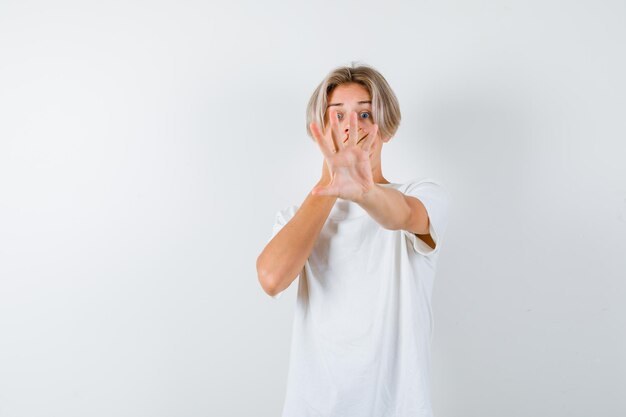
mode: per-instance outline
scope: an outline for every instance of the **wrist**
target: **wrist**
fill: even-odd
[[[362,193],[360,197],[354,201],[360,205],[362,205],[366,204],[373,199],[375,199],[377,194],[379,193],[382,187],[375,183],[373,183],[371,187],[367,190]]]
[[[324,177],[320,178],[316,184],[316,186],[325,186],[329,184],[330,184],[331,180],[329,177],[322,176]]]
[[[325,178],[321,178],[311,189],[309,193],[312,196],[321,198],[332,199],[334,200],[337,199],[337,196],[329,196],[325,195],[313,194],[313,190],[316,188],[321,188],[326,187],[330,184],[331,180]]]

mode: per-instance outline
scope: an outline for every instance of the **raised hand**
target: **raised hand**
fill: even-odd
[[[378,125],[374,124],[372,130],[359,139],[359,130],[356,111],[349,113],[350,120],[349,129],[347,138],[341,134],[336,115],[336,110],[330,109],[330,125],[324,134],[314,122],[310,124],[311,131],[324,156],[327,168],[330,173],[330,180],[329,184],[313,187],[312,195],[336,196],[340,198],[357,202],[368,190],[375,186],[372,175],[369,155],[371,146],[378,131]]]

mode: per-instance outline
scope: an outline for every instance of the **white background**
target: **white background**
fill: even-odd
[[[409,1],[223,2],[144,1],[42,2],[1,0],[0,7],[0,416],[279,416],[284,398],[297,280],[278,301],[261,291],[254,262],[269,238],[276,210],[301,202],[321,175],[322,155],[306,133],[305,108],[313,89],[332,68],[358,61],[374,66],[385,76],[399,98],[403,117],[398,134],[383,149],[383,175],[393,183],[428,176],[447,184],[453,198],[446,247],[442,248],[434,291],[433,398],[435,417],[626,416],[626,255],[626,57],[626,4],[622,1]]]

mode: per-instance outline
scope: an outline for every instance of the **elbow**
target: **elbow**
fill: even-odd
[[[266,265],[263,261],[261,256],[259,256],[256,261],[256,265],[258,280],[264,292],[273,297],[279,292],[276,285],[276,281],[273,277],[273,275]]]

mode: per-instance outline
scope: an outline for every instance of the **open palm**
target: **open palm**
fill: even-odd
[[[369,154],[371,146],[379,128],[375,123],[371,132],[365,134],[362,138],[358,138],[359,129],[356,112],[351,112],[348,136],[345,141],[341,139],[340,130],[336,117],[336,111],[331,110],[330,119],[330,127],[323,135],[315,122],[310,125],[311,131],[324,156],[331,178],[330,183],[324,186],[317,186],[312,191],[313,195],[319,195],[336,196],[340,198],[355,201],[360,198],[375,185],[373,179]]]

